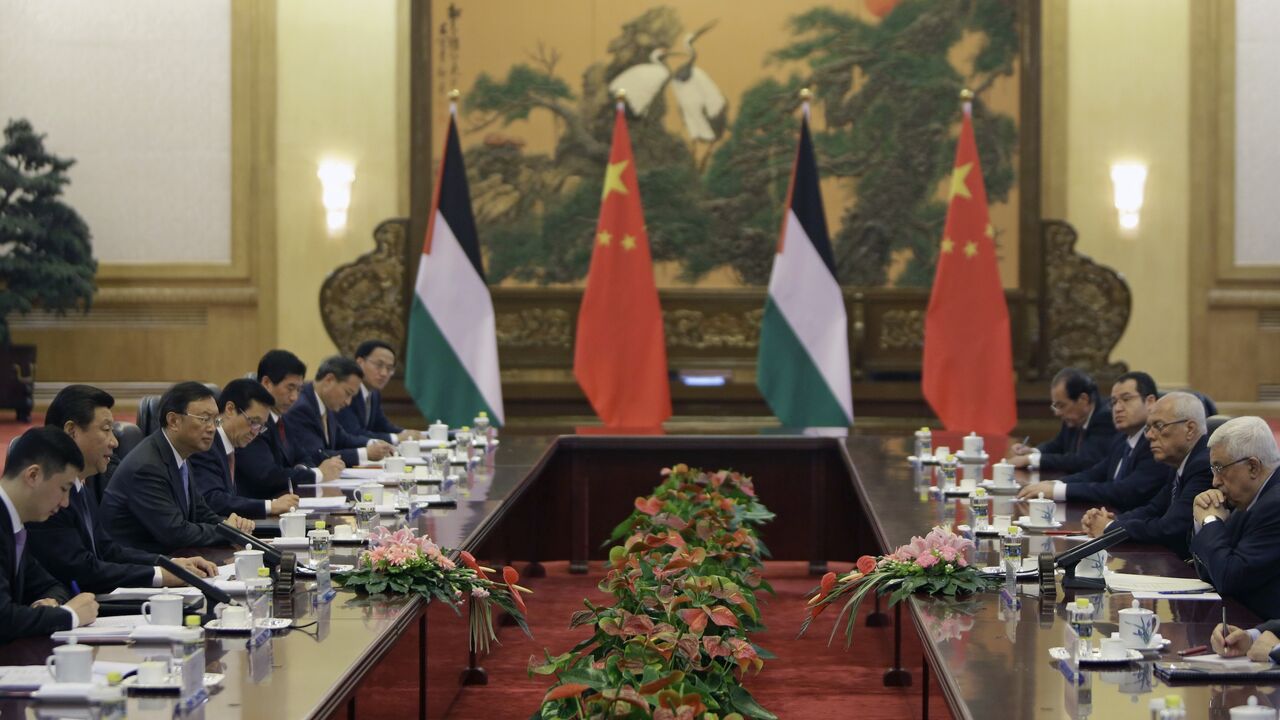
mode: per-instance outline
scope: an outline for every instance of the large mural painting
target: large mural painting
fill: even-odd
[[[432,9],[436,21],[433,138],[442,138],[449,90],[461,90],[459,118],[477,220],[492,284],[507,286],[580,285],[588,268],[618,88],[623,90],[659,286],[745,288],[767,284],[794,154],[801,88],[811,88],[813,130],[841,283],[865,287],[928,287],[945,216],[945,183],[952,167],[961,88],[973,89],[975,125],[1006,286],[1017,284],[1018,33],[1016,0],[860,0],[809,4],[771,0],[704,0],[663,4],[601,0],[437,0]]]

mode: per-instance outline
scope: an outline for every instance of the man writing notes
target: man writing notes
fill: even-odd
[[[394,375],[396,359],[394,352],[388,344],[379,340],[367,340],[359,345],[355,353],[355,361],[363,373],[363,381],[357,394],[352,397],[351,403],[337,414],[338,420],[346,432],[367,442],[371,439],[381,440],[396,445],[403,440],[415,440],[422,436],[422,432],[402,429],[390,421],[383,412],[381,402],[381,392]]]
[[[46,520],[68,504],[69,492],[84,467],[83,458],[74,441],[57,428],[42,427],[28,430],[11,446],[0,481],[0,557],[0,644],[24,637],[42,636],[93,622],[97,617],[98,605],[92,593],[81,593],[68,600],[69,593],[41,565],[29,548],[31,541],[23,524]]]
[[[1190,556],[1187,538],[1192,529],[1192,503],[1195,497],[1212,486],[1205,426],[1204,406],[1200,398],[1185,392],[1171,392],[1157,401],[1148,417],[1146,436],[1155,459],[1172,469],[1160,491],[1146,504],[1117,516],[1104,508],[1092,508],[1085,513],[1082,523],[1087,533],[1094,537],[1100,536],[1113,521],[1126,528],[1130,540],[1142,543],[1161,544],[1173,550],[1184,560]]]
[[[353,396],[359,393],[363,372],[353,360],[340,356],[334,356],[323,361],[316,373],[315,381],[304,385],[297,401],[283,417],[289,434],[288,458],[291,463],[319,464],[334,454],[338,454],[346,465],[352,466],[380,460],[395,453],[392,446],[384,441],[373,439],[367,441],[347,433],[336,419],[336,414],[350,403]]]
[[[162,427],[144,440],[120,464],[103,500],[103,519],[116,541],[141,549],[162,553],[184,548],[226,545],[216,529],[223,522],[244,532],[252,532],[253,521],[232,514],[224,518],[211,510],[192,482],[189,457],[210,448],[214,439],[218,410],[212,391],[198,382],[181,382],[172,387],[160,400],[159,411]]]
[[[339,456],[328,458],[314,467],[301,463],[292,465],[288,459],[289,433],[282,416],[290,409],[297,400],[305,380],[306,366],[297,356],[287,350],[275,349],[266,353],[260,360],[257,371],[257,381],[274,398],[274,407],[269,413],[264,430],[246,446],[236,450],[235,484],[239,493],[248,497],[271,500],[285,493],[293,494],[299,485],[337,480],[345,464]]]
[[[1168,468],[1156,461],[1144,432],[1149,413],[1157,400],[1156,383],[1146,372],[1129,372],[1119,377],[1112,387],[1110,399],[1111,415],[1117,434],[1106,457],[1088,469],[1065,477],[1061,480],[1029,483],[1017,494],[1020,499],[1037,497],[1041,493],[1058,501],[1084,502],[1124,511],[1144,505],[1157,494],[1166,480]]]
[[[1201,577],[1212,584],[1221,595],[1234,598],[1263,618],[1280,618],[1280,481],[1277,477],[1280,457],[1274,434],[1266,422],[1256,417],[1240,417],[1228,421],[1216,430],[1208,442],[1213,487],[1196,496],[1193,506],[1195,533],[1191,541],[1191,550]]]
[[[1014,445],[1009,462],[1018,467],[1028,467],[1051,471],[1076,472],[1088,469],[1106,456],[1116,432],[1112,423],[1110,410],[1100,401],[1095,383],[1089,375],[1075,368],[1065,368],[1056,374],[1051,384],[1051,407],[1055,415],[1063,421],[1057,437],[1034,448],[1020,443]]]
[[[72,439],[84,458],[82,477],[75,479],[68,506],[59,510],[48,521],[28,523],[29,550],[58,581],[69,587],[74,582],[84,591],[105,593],[120,587],[155,587],[184,585],[180,579],[157,565],[157,554],[128,547],[114,541],[102,522],[95,484],[103,481],[103,474],[111,462],[117,442],[112,429],[114,398],[104,391],[88,385],[68,385],[56,395],[46,412],[46,426],[59,429]],[[173,560],[198,576],[208,577],[216,574],[216,566],[199,556]]]
[[[247,497],[238,492],[235,479],[236,472],[236,450],[246,446],[265,430],[274,397],[261,384],[246,378],[233,380],[223,388],[217,402],[221,412],[216,421],[217,428],[212,445],[208,450],[191,455],[190,461],[196,486],[211,510],[220,515],[228,516],[234,514],[247,518],[260,519],[272,515],[279,515],[296,507],[298,503],[298,496],[287,491],[275,499],[267,500]]]

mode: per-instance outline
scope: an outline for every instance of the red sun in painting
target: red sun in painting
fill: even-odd
[[[884,18],[901,0],[864,0],[865,6],[870,13],[878,18]]]

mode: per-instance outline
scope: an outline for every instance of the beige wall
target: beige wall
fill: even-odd
[[[401,159],[408,155],[405,69],[407,0],[278,0],[277,217],[278,345],[295,351],[313,370],[323,357],[336,351],[322,324],[318,304],[320,286],[330,271],[372,249],[372,232],[378,221],[408,214],[406,167]],[[339,237],[328,237],[317,169],[320,160],[331,157],[354,163],[355,173],[347,230]]]
[[[1059,212],[1080,232],[1078,251],[1123,273],[1133,293],[1133,307],[1129,328],[1111,356],[1152,374],[1161,386],[1183,385],[1188,382],[1188,206],[1190,198],[1189,70],[1190,0],[1051,0],[1046,13],[1046,109],[1052,113],[1056,96],[1066,115],[1046,122],[1046,159],[1046,170],[1060,174],[1045,185],[1059,197],[1046,197],[1046,212]],[[1139,229],[1129,234],[1118,228],[1109,166],[1116,161],[1140,161],[1149,168]],[[1066,68],[1060,67],[1065,58],[1053,54],[1055,46],[1065,50]],[[1048,84],[1065,81],[1065,89]]]

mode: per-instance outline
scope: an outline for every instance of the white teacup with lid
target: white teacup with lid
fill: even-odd
[[[1277,709],[1259,705],[1256,696],[1250,695],[1247,700],[1247,704],[1233,707],[1229,711],[1231,720],[1277,720]]]

